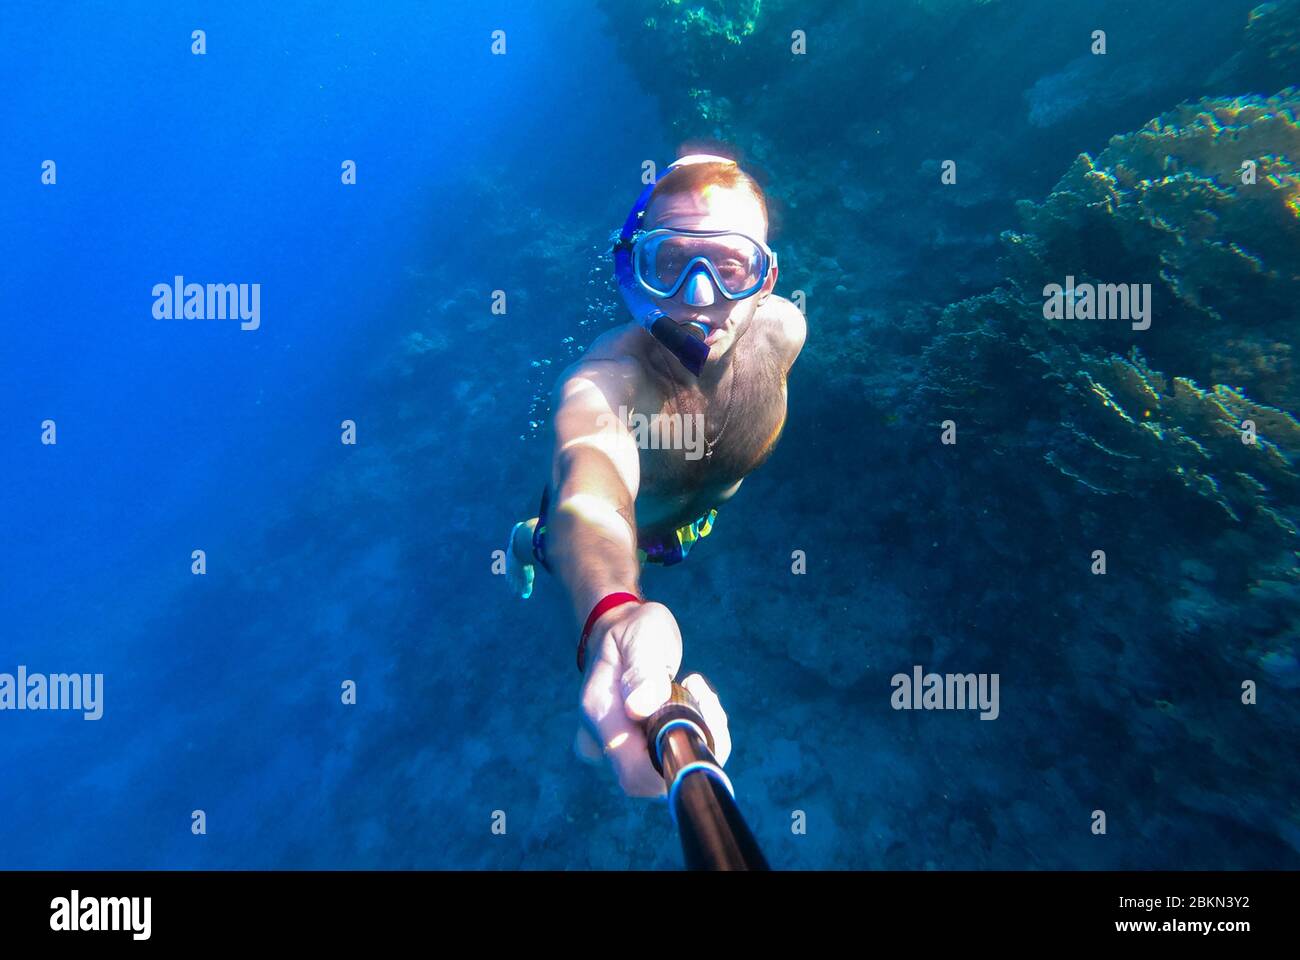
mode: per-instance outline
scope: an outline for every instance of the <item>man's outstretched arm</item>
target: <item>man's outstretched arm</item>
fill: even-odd
[[[639,451],[618,410],[633,403],[641,371],[630,360],[588,361],[566,376],[557,390],[552,484],[554,505],[547,526],[547,561],[568,592],[577,623],[581,625],[598,602],[610,593],[627,592],[639,595],[640,564],[636,552],[635,501],[639,485]],[[653,797],[665,794],[664,782],[651,765],[641,723],[670,696],[670,680],[679,671],[682,655],[682,634],[670,610],[660,603],[624,603],[605,612],[594,624],[589,640],[581,699],[583,721],[574,746],[587,759],[609,758],[623,790],[631,796]],[[681,681],[699,702],[716,743],[719,762],[724,763],[731,749],[726,716],[716,695],[697,673]]]
[[[640,567],[636,552],[635,501],[640,480],[638,447],[619,414],[619,407],[630,404],[637,372],[628,361],[598,360],[581,365],[565,377],[557,389],[552,477],[552,504],[547,526],[547,561],[569,595],[576,622],[582,624],[592,608],[603,596],[620,591],[639,593]]]

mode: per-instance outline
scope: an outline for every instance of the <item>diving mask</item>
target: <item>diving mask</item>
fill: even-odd
[[[651,296],[668,300],[685,287],[683,302],[695,306],[707,306],[715,302],[711,291],[715,288],[727,300],[740,300],[755,294],[763,285],[769,273],[776,265],[776,255],[762,242],[741,233],[730,231],[698,231],[661,228],[638,235],[633,247],[633,264],[636,280]]]

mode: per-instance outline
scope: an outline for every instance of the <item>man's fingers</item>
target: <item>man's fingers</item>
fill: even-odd
[[[603,740],[604,754],[609,758],[622,788],[627,795],[633,797],[653,797],[662,795],[666,792],[662,777],[655,771],[650,761],[645,737],[639,721],[629,718],[623,709],[610,711],[598,724],[598,730]]]
[[[623,674],[623,688],[627,713],[633,720],[644,720],[670,699],[671,693],[671,675],[667,671],[667,666],[650,664],[647,673],[639,669],[630,669]]]
[[[662,623],[648,619],[630,625],[626,635],[622,637],[619,646],[624,669],[621,679],[623,696],[629,716],[635,720],[643,720],[669,700],[671,693],[671,681],[678,671],[682,654],[680,636],[675,629],[666,629]]]
[[[645,798],[665,796],[666,789],[662,776],[656,772],[649,758],[646,740],[638,722],[623,716],[630,729],[627,737],[619,737],[617,745],[609,748],[606,753],[613,765],[621,787],[628,796]]]
[[[714,741],[715,747],[714,753],[719,765],[724,765],[729,757],[732,747],[727,718],[719,699],[699,673],[689,675],[681,683],[692,695],[699,705],[701,713]]]
[[[645,738],[639,722],[629,717],[618,693],[617,664],[603,659],[592,667],[583,695],[583,710],[594,726],[599,749],[610,759],[622,789],[631,797],[654,797],[666,793],[663,782],[650,763]]]

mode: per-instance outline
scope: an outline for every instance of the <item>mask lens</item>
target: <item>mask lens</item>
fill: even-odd
[[[762,282],[765,262],[762,249],[752,240],[740,234],[725,234],[713,236],[698,236],[665,232],[648,235],[636,248],[637,268],[643,282],[661,296],[669,296],[684,271],[698,258],[702,258],[710,264],[720,284],[728,294],[738,297],[752,293]]]

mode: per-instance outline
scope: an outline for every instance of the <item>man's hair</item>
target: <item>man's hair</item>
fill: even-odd
[[[708,187],[715,186],[726,189],[739,188],[747,189],[758,203],[765,223],[769,223],[767,204],[763,190],[755,180],[741,169],[738,164],[713,161],[702,161],[675,168],[658,181],[651,195],[650,202],[675,194],[699,192]]]

